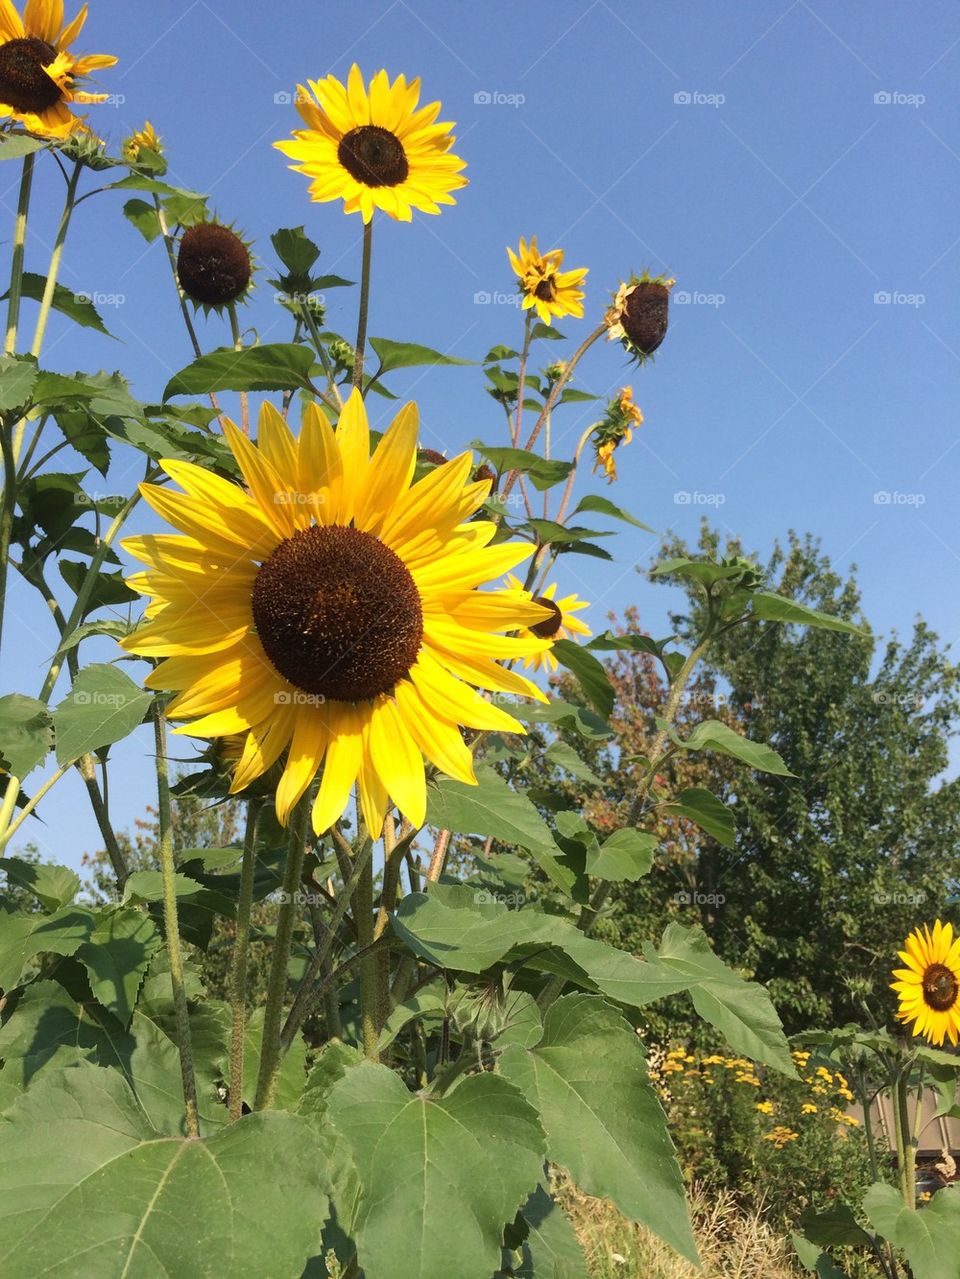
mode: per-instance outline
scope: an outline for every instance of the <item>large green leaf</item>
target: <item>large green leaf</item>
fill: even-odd
[[[917,1279],[960,1279],[960,1193],[955,1187],[947,1187],[936,1192],[929,1202],[918,1210],[907,1207],[898,1191],[888,1184],[874,1183],[864,1197],[864,1209],[873,1225],[882,1236],[903,1250]]]
[[[533,485],[540,491],[545,491],[566,479],[572,469],[573,463],[557,460],[545,459],[539,454],[518,448],[494,447],[476,441],[473,446],[496,467],[497,471],[501,473],[513,470],[528,475]]]
[[[18,357],[14,355],[2,355],[0,359],[0,411],[7,412],[27,404],[38,377],[36,361],[31,358]]]
[[[48,755],[53,743],[53,720],[47,706],[38,700],[19,694],[9,694],[0,698],[0,756],[6,768],[12,775],[22,779],[34,769]]]
[[[435,1099],[411,1094],[396,1074],[381,1065],[365,1064],[348,1071],[330,1090],[327,1117],[350,1148],[362,1188],[355,1226],[358,1257],[367,1279],[436,1279],[447,1274],[462,1279],[488,1279],[499,1264],[504,1223],[512,1219],[541,1178],[545,1139],[536,1114],[516,1087],[500,1076],[488,1074],[467,1078],[446,1097]]]
[[[551,651],[554,657],[567,669],[573,673],[586,697],[602,717],[608,718],[612,712],[615,700],[615,691],[601,662],[583,647],[569,639],[561,639],[555,642]]]
[[[387,372],[395,369],[426,365],[470,365],[476,362],[447,355],[428,347],[413,343],[399,342],[383,338],[373,337],[369,343],[379,358],[381,365],[381,372]]]
[[[524,723],[548,723],[572,729],[587,740],[597,741],[608,739],[614,735],[608,724],[591,709],[552,698],[549,703],[529,702],[509,703],[509,712]]]
[[[142,911],[129,907],[120,906],[97,914],[91,935],[76,954],[87,970],[93,995],[100,1004],[111,1012],[124,1027],[129,1026],[140,986],[155,953],[161,944],[161,936],[152,918]]]
[[[610,1198],[632,1219],[643,1223],[694,1263],[698,1260],[685,1199],[683,1179],[667,1129],[665,1117],[647,1076],[644,1056],[634,1030],[613,1007],[595,996],[576,994],[558,999],[547,1012],[542,1037],[535,1048],[508,1047],[500,1059],[502,1074],[518,1086],[538,1112],[547,1136],[548,1159],[567,1168],[578,1186],[589,1194]]]
[[[689,751],[713,750],[740,760],[756,770],[776,775],[790,777],[794,776],[776,751],[742,736],[720,721],[714,720],[701,721],[685,741],[665,720],[657,718],[657,726],[667,732],[672,742],[681,749]]]
[[[686,978],[693,1003],[699,1014],[719,1030],[737,1052],[773,1067],[794,1078],[796,1071],[780,1020],[765,988],[760,984],[746,981],[731,970],[712,950],[705,934],[700,927],[688,929],[672,922],[666,929],[658,951],[645,944],[644,951],[650,960],[657,959],[666,969]]]
[[[4,857],[0,862],[0,868],[6,875],[8,883],[24,889],[33,895],[47,911],[55,911],[71,903],[80,887],[80,877],[73,869],[50,863],[33,863],[10,857]]]
[[[317,1223],[325,1214],[325,1178],[320,1151],[308,1120],[285,1113],[251,1114],[206,1140],[186,1140],[157,1131],[144,1116],[120,1074],[84,1063],[38,1080],[5,1115],[0,1130],[5,1155],[0,1165],[0,1275],[56,1275],[72,1279],[159,1279],[167,1275],[213,1279],[223,1275],[298,1276],[317,1243]]]
[[[11,990],[18,984],[30,961],[44,951],[63,955],[73,955],[90,936],[94,922],[94,913],[88,909],[76,906],[69,906],[50,915],[15,912],[0,912],[0,989]]]
[[[580,500],[571,517],[582,512],[602,513],[624,521],[646,532],[654,532],[649,527],[634,517],[624,509],[603,496],[597,495],[587,495]]]
[[[122,739],[141,724],[154,696],[135,683],[119,668],[105,664],[94,664],[81,670],[68,694],[57,708],[54,717],[58,761],[63,764]]]
[[[48,141],[30,135],[17,133],[5,133],[0,138],[0,160],[4,160],[24,157],[50,145]]]
[[[569,744],[558,739],[550,745],[545,753],[546,757],[553,763],[581,780],[594,785],[601,785],[601,779],[581,758]]]
[[[805,1210],[800,1218],[800,1224],[806,1239],[820,1247],[831,1247],[839,1245],[861,1247],[873,1245],[871,1238],[858,1222],[852,1210],[843,1201],[837,1201],[825,1210],[819,1211],[811,1207]]]
[[[869,632],[842,618],[813,609],[773,592],[758,591],[751,594],[752,614],[759,619],[782,623],[795,623],[821,629],[845,633],[862,637],[869,637]]]
[[[298,1034],[283,1058],[278,1072],[272,1109],[296,1111],[303,1096],[306,1078],[306,1064],[307,1048],[302,1036]],[[243,1089],[244,1100],[252,1110],[256,1090],[262,1046],[264,1022],[264,1007],[259,1007],[250,1014],[245,1027]]]
[[[540,1185],[520,1211],[521,1224],[527,1236],[514,1252],[519,1254],[519,1261],[511,1257],[504,1263],[510,1267],[508,1273],[516,1279],[588,1279],[584,1254],[572,1225],[557,1202]]]
[[[732,848],[735,842],[735,824],[732,810],[707,789],[698,787],[691,787],[679,792],[669,804],[663,806],[661,812],[676,812],[694,822],[725,847]]]
[[[76,292],[57,283],[54,289],[52,308],[71,319],[82,327],[91,328],[109,337],[113,337],[106,328],[89,294],[82,292]],[[24,272],[22,291],[24,297],[37,301],[42,301],[46,285],[46,277],[30,272]],[[8,295],[4,294],[1,300],[5,300]]]
[[[167,384],[163,396],[164,401],[176,395],[199,395],[224,391],[265,391],[311,389],[310,375],[315,359],[312,350],[305,346],[290,344],[265,344],[236,351],[232,348],[222,348],[201,357],[175,375]]]

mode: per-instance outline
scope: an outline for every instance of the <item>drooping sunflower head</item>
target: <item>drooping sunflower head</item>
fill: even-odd
[[[913,1023],[913,1035],[922,1035],[933,1044],[942,1045],[946,1036],[954,1046],[960,1039],[960,937],[955,937],[952,925],[936,920],[932,930],[926,925],[910,934],[905,943],[905,950],[898,953],[906,967],[892,972],[897,979],[891,986],[898,993],[899,1007],[896,1018],[906,1023]]]
[[[610,483],[618,477],[614,454],[618,448],[631,442],[633,429],[643,423],[643,413],[633,400],[632,387],[626,387],[608,402],[606,413],[594,430],[593,439],[595,454],[594,472],[602,468]]]
[[[489,482],[470,482],[473,457],[465,452],[415,481],[418,416],[412,404],[401,410],[371,457],[369,428],[362,397],[354,390],[335,430],[315,405],[307,405],[298,439],[271,405],[263,405],[256,445],[228,422],[225,433],[244,481],[244,487],[187,462],[166,460],[162,468],[184,491],[143,484],[145,500],[182,534],[132,537],[123,546],[149,566],[129,582],[149,598],[146,624],[122,643],[130,652],[162,660],[146,681],[150,688],[177,692],[168,713],[191,721],[178,731],[207,738],[243,734],[245,743],[230,786],[234,794],[286,757],[276,794],[277,815],[284,824],[322,766],[322,777],[312,811],[315,831],[327,830],[344,812],[356,782],[360,810],[371,833],[378,835],[391,800],[416,827],[424,821],[426,798],[424,759],[461,782],[474,783],[473,761],[460,727],[522,732],[519,722],[485,698],[479,689],[544,698],[532,682],[499,663],[542,653],[550,642],[524,629],[544,621],[549,610],[512,591],[478,589],[520,563],[533,549],[524,543],[491,543],[498,529],[494,522],[472,519],[489,493]]]
[[[668,325],[669,293],[676,283],[675,279],[662,276],[652,277],[645,272],[621,285],[611,306],[605,316],[609,340],[620,340],[628,353],[640,364],[650,358],[664,340]]]
[[[562,639],[569,639],[576,635],[588,637],[593,633],[575,614],[589,607],[589,602],[580,600],[576,593],[557,599],[557,583],[552,583],[539,595],[524,588],[521,582],[512,574],[507,577],[508,588],[522,598],[529,600],[547,610],[548,614],[543,620],[527,629],[523,634],[549,641],[550,647],[544,651],[532,653],[524,659],[525,667],[537,670],[544,668],[552,672],[558,670],[558,663],[551,650],[554,643]]]
[[[537,237],[532,236],[528,245],[525,239],[521,238],[516,252],[511,248],[507,248],[508,258],[517,278],[517,284],[523,294],[522,309],[527,310],[534,308],[540,320],[549,327],[554,316],[570,315],[579,318],[583,316],[583,290],[579,287],[588,272],[588,267],[563,272],[561,268],[565,252],[557,248],[541,254],[537,246]]]
[[[141,129],[134,132],[123,141],[121,148],[121,156],[126,163],[133,167],[144,167],[156,171],[165,170],[166,166],[163,157],[163,144],[151,123],[147,121]]]
[[[438,101],[419,108],[420,79],[408,82],[402,74],[391,83],[385,70],[377,71],[367,88],[358,65],[352,66],[345,86],[332,75],[298,88],[297,106],[307,128],[294,131],[293,139],[274,142],[274,146],[298,163],[290,166],[311,178],[310,197],[317,202],[342,199],[345,213],[361,212],[364,222],[369,222],[376,207],[398,221],[410,221],[413,209],[432,214],[440,213],[440,205],[456,203],[451,193],[468,183],[462,172],[466,163],[450,151],[455,141],[451,123],[436,121],[442,106]]]
[[[93,72],[116,64],[116,57],[105,55],[74,56],[69,50],[85,23],[88,6],[83,6],[77,16],[65,26],[62,0],[27,0],[22,17],[10,0],[0,0],[0,118],[22,124],[30,132],[47,138],[64,139],[82,124],[82,118],[71,111],[71,104],[86,105],[105,101],[106,95],[89,93],[78,88],[78,83]]]
[[[249,292],[253,273],[253,267],[249,245],[232,228],[214,221],[199,223],[188,228],[181,237],[177,261],[177,275],[184,293],[196,304],[212,310],[243,301]]]

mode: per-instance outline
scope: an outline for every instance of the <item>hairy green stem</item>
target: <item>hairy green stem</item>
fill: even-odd
[[[129,871],[111,823],[107,807],[97,779],[93,755],[88,753],[76,761],[76,766],[84,782],[105,847],[108,856],[117,879],[118,897],[122,895]]]
[[[369,302],[372,249],[372,216],[370,221],[364,224],[361,278],[357,338],[355,348],[353,383],[354,387],[362,387],[362,382]]]
[[[11,263],[11,274],[8,298],[7,323],[4,352],[7,356],[15,353],[18,333],[28,215],[35,163],[35,153],[30,153],[24,157],[22,169]]]
[[[283,883],[283,898],[279,910],[266,1002],[260,1060],[254,1110],[268,1109],[271,1105],[281,1058],[281,1022],[288,981],[289,959],[305,853],[309,798],[305,795],[297,804],[290,819],[289,843]]]
[[[189,1137],[199,1137],[198,1103],[193,1061],[188,1006],[184,977],[175,882],[175,866],[169,778],[166,745],[166,718],[160,703],[156,700],[153,710],[156,750],[156,767],[158,790],[159,853],[163,883],[165,928],[175,1011],[186,1119],[186,1132]]]
[[[50,262],[31,349],[31,355],[39,357],[45,336],[46,328],[54,298],[65,244],[76,200],[76,194],[83,167],[82,163],[77,161],[69,178],[66,197]]]
[[[250,799],[247,806],[245,836],[237,910],[237,923],[231,974],[231,1002],[232,1024],[229,1086],[229,1116],[232,1122],[242,1114],[244,1051],[246,1022],[249,950],[252,906],[256,861],[256,843],[258,822],[261,805],[260,800]]]
[[[379,1061],[379,1018],[380,1012],[379,967],[376,955],[367,953],[360,964],[361,1029],[364,1054],[369,1060]],[[361,870],[354,898],[354,912],[360,949],[365,952],[374,943],[374,920],[372,860],[366,860]]]

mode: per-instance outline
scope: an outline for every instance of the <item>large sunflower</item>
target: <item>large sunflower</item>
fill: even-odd
[[[10,0],[0,0],[0,116],[23,124],[29,132],[51,138],[66,138],[84,122],[70,110],[70,103],[90,104],[103,101],[107,95],[83,92],[77,89],[77,82],[94,71],[115,65],[118,58],[108,55],[76,57],[69,52],[69,47],[81,32],[87,16],[87,5],[83,5],[76,17],[64,27],[63,0],[27,0],[22,18]]]
[[[308,128],[294,131],[293,139],[276,142],[274,146],[298,163],[291,167],[311,177],[310,197],[318,203],[342,198],[345,213],[361,212],[365,223],[370,221],[376,207],[399,221],[410,221],[413,209],[437,215],[440,205],[456,203],[450,192],[466,185],[465,162],[449,151],[455,140],[450,122],[436,122],[442,104],[437,102],[418,108],[420,78],[408,83],[402,74],[391,83],[385,70],[375,73],[367,90],[359,66],[352,65],[346,86],[333,76],[309,83],[311,93],[299,85],[296,105]]]
[[[933,1044],[942,1045],[946,1035],[955,1046],[960,1036],[960,937],[955,938],[951,924],[936,920],[932,933],[928,926],[916,930],[907,938],[904,951],[897,952],[908,967],[894,971],[893,975],[898,979],[891,987],[898,993],[899,1005],[897,1016],[902,1022],[914,1022],[913,1035],[922,1035]]]
[[[551,671],[558,670],[558,662],[550,650],[556,641],[579,635],[588,637],[592,635],[590,628],[574,614],[589,607],[589,602],[580,600],[575,593],[556,600],[557,584],[553,583],[537,595],[525,589],[519,580],[511,574],[507,578],[508,587],[520,597],[539,605],[548,611],[547,616],[521,633],[530,637],[549,640],[550,647],[544,651],[531,653],[525,657],[524,666],[538,670],[544,667]]]
[[[323,763],[323,774],[313,809],[314,829],[324,832],[345,812],[354,783],[368,830],[378,836],[390,798],[417,827],[424,822],[426,799],[424,758],[463,783],[475,782],[472,757],[458,727],[523,732],[517,720],[482,696],[478,688],[541,698],[536,685],[496,660],[524,658],[550,646],[544,638],[505,635],[544,620],[546,610],[512,592],[475,589],[521,562],[532,548],[514,542],[489,545],[497,530],[492,522],[471,520],[489,494],[490,482],[469,483],[474,458],[465,452],[411,485],[416,463],[418,418],[413,404],[400,411],[371,458],[366,410],[356,389],[342,410],[336,433],[315,405],[307,406],[298,440],[270,404],[260,411],[258,446],[229,423],[225,433],[245,482],[245,489],[192,463],[170,460],[161,465],[185,492],[145,484],[140,489],[152,508],[185,536],[149,535],[126,538],[124,547],[150,567],[129,580],[134,588],[151,597],[144,626],[122,643],[135,654],[164,659],[146,680],[149,688],[177,691],[168,712],[192,721],[176,731],[215,738],[243,732],[247,738],[231,786],[237,793],[289,752],[276,795],[277,816],[284,823]]]
[[[537,239],[533,235],[528,246],[524,238],[520,239],[517,252],[508,247],[507,253],[523,295],[522,310],[535,308],[540,320],[547,325],[551,325],[553,316],[571,315],[580,319],[583,315],[583,290],[578,287],[588,272],[588,268],[580,268],[565,272],[560,270],[565,252],[557,248],[541,254],[537,246]]]

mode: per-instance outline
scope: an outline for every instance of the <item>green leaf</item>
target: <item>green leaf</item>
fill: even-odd
[[[577,993],[557,1000],[546,1014],[542,1039],[533,1050],[511,1046],[501,1055],[500,1068],[506,1078],[517,1085],[538,1112],[547,1136],[547,1158],[567,1168],[578,1187],[589,1194],[612,1199],[627,1216],[647,1226],[689,1260],[698,1262],[685,1199],[683,1179],[667,1129],[665,1117],[648,1079],[643,1053],[633,1028],[605,1000]]]
[[[300,276],[307,276],[320,254],[320,249],[306,234],[303,226],[292,228],[280,228],[270,238],[278,257],[290,273]]]
[[[686,978],[694,1006],[700,1015],[719,1030],[738,1053],[764,1063],[791,1077],[796,1077],[796,1071],[780,1020],[765,988],[757,983],[745,981],[725,965],[712,949],[701,927],[686,929],[672,922],[665,931],[658,951],[649,950],[648,958],[658,960],[666,969]]]
[[[615,691],[601,662],[582,646],[569,639],[561,639],[554,642],[551,652],[558,662],[574,674],[584,694],[600,715],[607,719],[613,711],[615,700]]]
[[[634,881],[649,873],[652,868],[658,841],[654,835],[626,827],[608,836],[595,855],[588,854],[586,864],[587,873],[595,877],[615,882]]]
[[[794,1231],[790,1237],[801,1263],[808,1271],[814,1271],[819,1279],[846,1279],[845,1275],[834,1266],[827,1254],[822,1252],[819,1246],[811,1242]]]
[[[600,396],[567,386],[561,393],[557,404],[590,402],[600,400]]]
[[[674,558],[657,564],[652,571],[652,576],[677,576],[689,579],[704,587],[713,585],[718,582],[741,576],[743,572],[743,564],[738,564],[723,566],[708,560],[693,560],[685,558]]]
[[[46,705],[38,700],[19,694],[8,694],[0,698],[0,755],[5,769],[21,780],[46,758],[53,744],[53,719]]]
[[[91,911],[81,907],[69,906],[50,915],[0,912],[0,988],[7,992],[18,985],[30,961],[43,952],[50,952],[62,955],[73,955],[89,937],[93,927],[94,917]]]
[[[110,456],[107,433],[98,419],[82,408],[73,411],[61,409],[55,412],[56,420],[68,443],[98,470],[105,477],[109,468]]]
[[[307,1048],[303,1036],[299,1034],[283,1057],[277,1077],[276,1089],[272,1105],[272,1109],[293,1111],[297,1109],[303,1096],[306,1079],[306,1062]],[[255,1097],[262,1046],[265,1008],[259,1007],[249,1015],[245,1028],[243,1090],[244,1100],[252,1111]]]
[[[82,327],[91,328],[109,337],[113,337],[106,328],[89,295],[83,292],[75,292],[57,283],[55,287],[52,303],[53,309],[73,320]],[[22,296],[40,302],[43,298],[46,285],[46,277],[30,272],[25,272],[23,276]]]
[[[428,786],[427,820],[429,824],[461,834],[495,838],[509,844],[517,844],[529,851],[548,877],[564,891],[568,891],[574,879],[557,861],[558,850],[549,829],[530,800],[514,789],[490,767],[480,765],[476,770],[477,785],[469,785],[446,777]]]
[[[149,244],[159,238],[162,233],[162,227],[159,213],[153,204],[138,198],[134,198],[127,201],[123,207],[123,214]]]
[[[326,1113],[330,1091],[334,1085],[350,1069],[362,1063],[365,1059],[360,1050],[339,1040],[329,1040],[319,1051],[303,1088],[298,1108],[299,1113],[322,1118]]]
[[[0,160],[6,160],[24,157],[48,146],[48,142],[33,136],[17,133],[6,133],[0,136]]]
[[[530,334],[530,340],[532,341],[541,339],[557,341],[565,340],[565,336],[554,327],[550,326],[538,321],[532,328]]]
[[[127,604],[139,598],[137,593],[127,586],[121,572],[108,572],[100,571],[96,577],[95,583],[88,597],[84,610],[85,616],[99,608]],[[78,596],[90,571],[89,566],[77,561],[59,558],[58,565],[62,578],[74,593]],[[116,513],[117,508],[116,503],[110,503],[111,513]]]
[[[705,788],[693,787],[679,792],[674,801],[662,807],[661,811],[671,813],[676,812],[694,822],[725,847],[732,848],[735,843],[735,824],[732,810]]]
[[[859,1224],[852,1210],[844,1202],[838,1201],[825,1210],[819,1211],[813,1208],[805,1209],[800,1218],[800,1225],[807,1240],[820,1247],[830,1247],[839,1245],[861,1247],[872,1246],[871,1237]]]
[[[657,727],[667,732],[672,742],[681,749],[688,751],[713,750],[740,760],[756,770],[780,776],[790,777],[794,776],[777,752],[768,747],[745,738],[718,720],[708,720],[700,722],[685,742],[666,721],[658,718]]]
[[[613,732],[605,722],[590,709],[560,700],[553,697],[549,703],[519,702],[509,706],[510,713],[523,722],[528,723],[547,723],[574,730],[585,739],[595,741],[606,740],[613,736]]]
[[[57,759],[63,764],[123,739],[141,724],[152,702],[153,694],[134,683],[124,672],[113,666],[105,664],[95,664],[81,669],[70,692],[58,706],[54,715],[57,743]]]
[[[236,351],[232,348],[221,348],[201,357],[175,375],[166,386],[163,395],[164,401],[176,395],[200,395],[225,391],[265,391],[311,389],[310,375],[315,359],[313,351],[305,345],[285,344],[265,344]]]
[[[37,362],[33,358],[5,355],[0,357],[0,411],[5,412],[22,407],[28,403],[38,376]]]
[[[573,515],[583,512],[602,513],[626,522],[644,531],[652,533],[652,529],[634,517],[624,509],[603,496],[597,495],[587,495],[581,499],[574,511]]]
[[[10,857],[0,858],[0,869],[6,873],[8,884],[15,885],[29,891],[41,904],[45,910],[54,911],[71,904],[80,887],[80,877],[73,869],[50,863],[37,864]]]
[[[348,1071],[330,1092],[327,1116],[351,1150],[363,1190],[354,1222],[358,1258],[367,1279],[436,1279],[441,1275],[454,1275],[459,1279],[488,1279],[500,1261],[503,1224],[512,1219],[542,1176],[543,1135],[537,1116],[517,1088],[500,1076],[487,1074],[467,1078],[445,1097],[436,1099],[410,1094],[398,1076],[384,1066],[367,1063]]]
[[[521,1256],[520,1263],[511,1265],[510,1273],[518,1279],[589,1279],[583,1252],[573,1227],[559,1205],[541,1185],[522,1208],[520,1214],[528,1234],[519,1249]]]
[[[546,752],[546,758],[556,765],[583,781],[595,785],[601,785],[601,779],[580,757],[568,744],[558,739],[549,746]]]
[[[861,637],[869,637],[870,632],[846,620],[811,608],[772,592],[756,591],[751,594],[752,614],[759,619],[787,624],[795,623],[821,629],[840,632]]]
[[[864,1197],[864,1209],[877,1231],[905,1253],[915,1275],[924,1279],[960,1279],[960,1193],[953,1187],[947,1187],[936,1192],[928,1203],[920,1210],[908,1208],[897,1190],[888,1184],[874,1183]]]
[[[0,1272],[10,1275],[58,1274],[78,1279],[155,1279],[159,1276],[201,1276],[214,1274],[299,1275],[318,1240],[318,1220],[325,1212],[326,1179],[320,1151],[308,1120],[282,1112],[249,1115],[205,1140],[173,1138],[153,1128],[119,1073],[84,1063],[39,1079],[5,1115],[3,1122],[4,1159],[0,1168]]]
[[[539,455],[519,448],[493,447],[475,441],[474,447],[491,462],[499,473],[515,470],[529,476],[532,484],[540,491],[545,491],[566,479],[572,469],[573,463],[546,459]]]
[[[599,531],[580,526],[566,526],[549,519],[539,519],[535,518],[528,521],[528,525],[536,534],[539,542],[543,545],[554,545],[564,549],[570,544],[579,543],[587,539],[613,536],[609,531]]]
[[[370,338],[369,344],[379,357],[381,364],[381,372],[387,372],[395,369],[425,365],[471,365],[477,362],[446,355],[431,348],[413,343],[398,342],[384,338]]]
[[[77,951],[77,957],[87,969],[93,995],[125,1028],[129,1026],[140,987],[154,954],[161,945],[161,937],[156,925],[150,915],[135,909],[123,906],[101,912],[97,917],[88,941]]]

